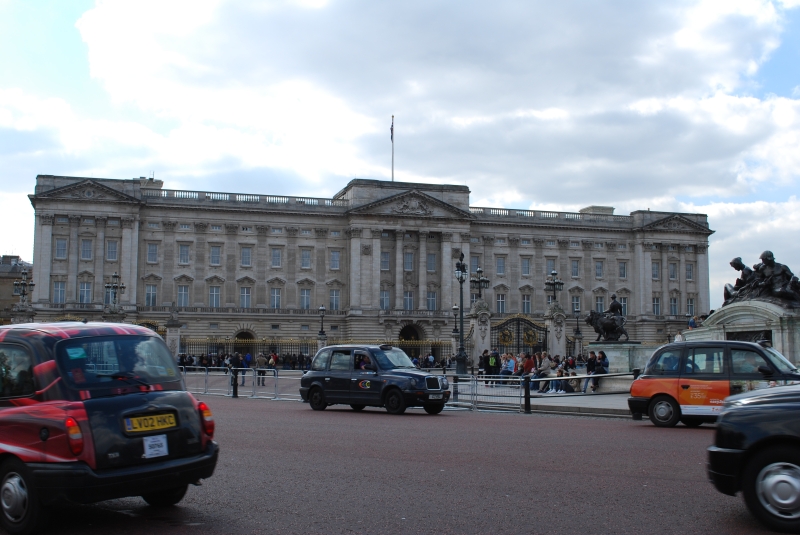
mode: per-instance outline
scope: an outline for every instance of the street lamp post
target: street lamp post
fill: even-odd
[[[552,270],[549,277],[545,280],[545,292],[553,292],[553,304],[557,304],[557,292],[561,291],[563,290],[564,282],[557,278],[557,270]]]
[[[460,308],[458,304],[454,304],[452,308],[454,315],[454,325],[453,334],[456,335],[459,333],[459,330],[457,322],[459,315]]]
[[[320,318],[320,330],[318,334],[321,338],[325,336],[324,325],[324,318],[326,310],[326,309],[324,305],[320,305],[318,311]]]
[[[467,280],[468,272],[468,267],[464,260],[464,255],[462,252],[455,267],[455,276],[459,283],[460,289],[459,322],[460,326],[459,333],[459,344],[458,353],[456,357],[457,371],[458,376],[467,374],[466,365],[466,357],[464,343],[464,317],[463,294],[463,283]]]
[[[28,281],[28,273],[26,269],[21,270],[21,280],[15,280],[13,284],[15,289],[14,292],[19,295],[20,299],[19,305],[22,307],[26,306],[28,301],[28,295],[33,292],[35,285],[33,280]]]
[[[490,281],[488,278],[483,276],[483,269],[479,266],[476,271],[476,277],[470,277],[470,285],[472,289],[478,289],[478,298],[482,300],[482,290],[488,288]]]
[[[576,320],[576,327],[574,333],[577,336],[581,336],[582,334],[580,330],[579,324],[579,320],[581,311],[577,308],[574,309],[574,313]]]
[[[121,281],[116,271],[111,277],[111,282],[106,283],[105,286],[106,290],[110,292],[111,301],[110,304],[110,310],[113,314],[118,312],[118,295],[124,295],[126,287]]]

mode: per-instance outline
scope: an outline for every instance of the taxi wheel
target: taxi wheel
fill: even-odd
[[[441,413],[442,412],[444,408],[444,404],[428,404],[423,407],[427,414],[434,415]]]
[[[397,389],[393,389],[387,393],[385,400],[385,406],[388,413],[397,415],[405,413],[406,407],[405,401],[401,391]]]
[[[327,406],[324,395],[323,391],[318,387],[314,387],[309,393],[308,397],[311,408],[318,411],[324,410]]]
[[[755,517],[773,530],[784,532],[800,532],[800,453],[795,446],[773,446],[754,455],[744,468],[742,483],[743,497],[748,508]]]
[[[0,465],[0,518],[0,527],[10,534],[17,535],[31,534],[40,528],[44,521],[43,507],[40,505],[36,491],[32,484],[33,480],[30,472],[23,462],[15,458],[10,458]]]
[[[150,506],[157,507],[167,507],[175,505],[182,500],[186,493],[188,488],[188,484],[181,485],[183,486],[175,488],[142,495],[142,497]]]
[[[686,418],[682,418],[680,421],[684,426],[694,428],[701,426],[704,422],[700,419]]]
[[[668,396],[662,395],[654,398],[651,402],[649,408],[649,416],[652,423],[659,427],[674,427],[678,422],[681,416],[680,408],[675,400]]]
[[[351,408],[355,411],[362,411],[365,407],[365,405],[361,404],[350,404]]]

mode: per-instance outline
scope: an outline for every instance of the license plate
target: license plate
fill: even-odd
[[[429,397],[429,399],[441,399],[443,398],[443,394],[430,394]]]
[[[155,415],[127,418],[124,419],[126,431],[130,433],[139,433],[172,428],[177,426],[176,418],[174,414],[161,414]]]
[[[143,437],[144,455],[145,458],[154,458],[168,455],[167,435],[157,435],[153,436]]]

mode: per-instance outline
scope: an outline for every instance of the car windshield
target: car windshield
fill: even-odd
[[[379,349],[375,349],[371,351],[381,369],[412,368],[416,368],[405,352],[398,348],[392,348],[387,350]]]
[[[177,381],[181,377],[174,359],[161,339],[151,336],[106,336],[69,339],[59,343],[56,352],[57,358],[62,374],[70,385],[81,389],[117,387],[122,384],[133,385],[147,385]]]
[[[797,368],[791,363],[779,352],[773,348],[765,348],[767,352],[770,356],[773,363],[778,369],[782,373],[797,373]]]

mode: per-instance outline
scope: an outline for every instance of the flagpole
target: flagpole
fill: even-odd
[[[391,137],[392,147],[392,167],[391,172],[392,178],[392,182],[394,182],[394,142],[393,138],[394,126],[394,115],[392,115]]]

